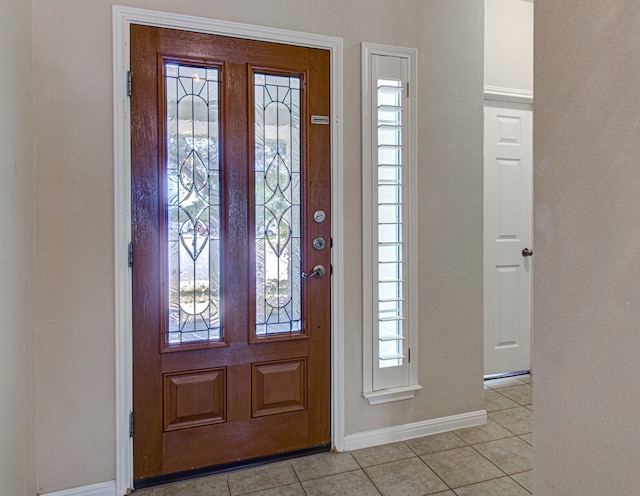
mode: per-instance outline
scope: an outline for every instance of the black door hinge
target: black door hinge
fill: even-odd
[[[132,438],[133,438],[134,434],[134,420],[133,411],[130,411],[129,418],[129,437]]]
[[[126,81],[127,87],[127,94],[130,98],[132,94],[132,73],[133,72],[129,71],[127,73],[127,83]]]
[[[130,242],[128,246],[128,266],[131,267],[133,266],[133,246],[131,242]]]

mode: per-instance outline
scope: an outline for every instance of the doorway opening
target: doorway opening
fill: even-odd
[[[344,413],[343,296],[342,261],[343,257],[342,238],[342,137],[341,132],[342,116],[342,39],[201,18],[123,7],[113,6],[114,45],[114,125],[115,239],[116,323],[116,475],[118,491],[125,493],[133,484],[132,440],[129,436],[131,411],[133,406],[131,322],[132,318],[131,291],[131,276],[128,266],[128,248],[131,237],[131,215],[129,105],[126,82],[129,67],[130,25],[136,24],[199,32],[324,49],[330,51],[331,81],[331,105],[330,118],[331,150],[329,159],[331,164],[331,204],[334,214],[331,224],[333,243],[331,258],[333,273],[331,280],[331,405],[330,410],[332,447],[341,450],[344,445]]]

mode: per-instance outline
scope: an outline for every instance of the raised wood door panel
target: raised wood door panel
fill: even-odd
[[[330,443],[330,277],[302,279],[316,263],[330,268],[330,126],[311,124],[311,115],[329,116],[329,56],[328,51],[142,26],[131,27],[132,237],[135,261],[133,268],[134,479],[138,480],[316,446]],[[195,129],[208,124],[206,141],[194,130],[186,144],[175,144],[171,133],[183,124],[180,107],[186,101],[196,116],[202,98],[207,115],[191,125]],[[183,285],[172,273],[187,271],[192,256],[194,274],[207,270],[205,287],[188,286],[193,295],[183,301]],[[282,133],[289,108],[295,107],[300,125],[288,137],[267,142],[266,135]],[[310,242],[319,236],[328,241],[325,249],[315,251]],[[202,196],[185,207],[173,202],[193,194]],[[179,94],[175,119],[168,103],[174,90]],[[320,209],[326,213],[325,222],[313,222],[313,214]],[[261,117],[255,109],[261,105],[274,115]],[[291,314],[296,323],[287,330],[284,318]],[[276,261],[276,275],[269,271],[267,258]],[[206,269],[201,269],[198,257],[206,252]],[[182,70],[194,72],[192,79],[181,79]],[[266,205],[265,201],[279,195],[285,200]],[[261,90],[268,103],[259,103]],[[196,308],[208,307],[208,311],[197,314]],[[183,320],[181,308],[189,308]]]
[[[484,233],[485,256],[484,276],[485,312],[485,375],[497,374],[530,369],[531,343],[531,257],[523,257],[523,249],[532,249],[532,110],[517,104],[505,104],[501,106],[485,105],[484,213],[485,219]]]

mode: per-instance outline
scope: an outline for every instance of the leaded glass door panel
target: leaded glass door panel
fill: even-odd
[[[330,244],[311,246],[314,239],[330,240],[330,126],[312,123],[311,116],[329,116],[329,55],[327,51],[133,25],[131,34],[132,226],[133,251],[134,473],[137,488],[182,472],[325,445],[330,442],[330,278],[311,271],[316,266],[330,267]],[[323,220],[314,219],[315,212],[324,212]]]

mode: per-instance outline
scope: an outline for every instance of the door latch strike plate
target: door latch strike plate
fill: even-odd
[[[313,115],[311,117],[311,123],[314,124],[328,125],[330,124],[330,120],[329,116]]]

